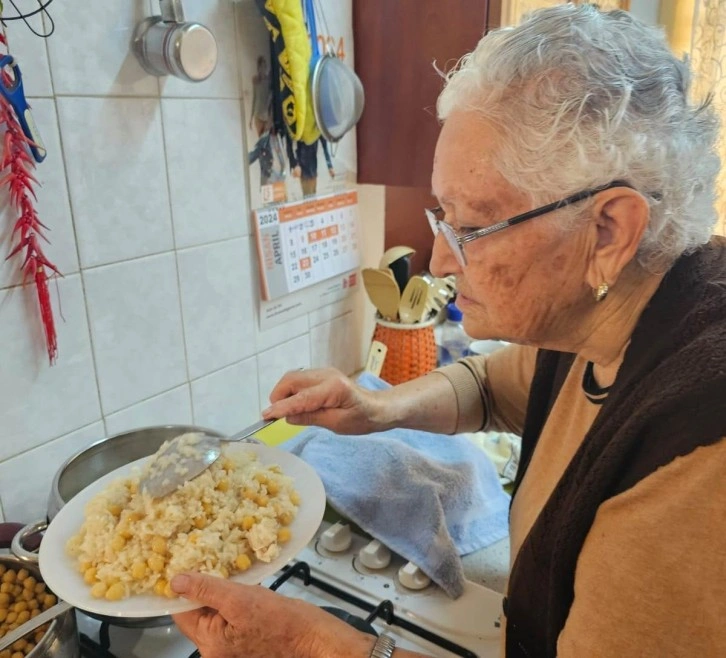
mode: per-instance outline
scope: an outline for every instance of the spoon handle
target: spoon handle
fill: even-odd
[[[240,441],[253,435],[257,432],[273,423],[276,419],[270,420],[262,420],[244,429],[230,437],[223,440],[232,442],[236,441]]]

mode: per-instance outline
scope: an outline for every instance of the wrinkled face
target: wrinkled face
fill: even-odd
[[[464,328],[474,338],[496,338],[540,346],[565,345],[576,336],[578,327],[593,305],[590,288],[585,279],[587,262],[596,242],[596,235],[587,222],[575,230],[563,231],[557,227],[558,212],[554,212],[464,244],[467,265],[461,268],[442,234],[436,238],[430,268],[436,276],[456,275],[458,293],[457,303],[464,315]],[[437,145],[432,176],[433,191],[445,213],[445,220],[462,236],[467,229],[485,227],[532,209],[530,201],[497,173],[490,160],[497,147],[497,129],[473,112],[454,112],[444,123]]]

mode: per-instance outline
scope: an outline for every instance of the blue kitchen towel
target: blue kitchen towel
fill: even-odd
[[[463,592],[465,578],[460,556],[485,547],[505,537],[508,532],[509,497],[501,487],[496,470],[486,454],[461,435],[442,435],[419,431],[399,429],[359,436],[337,434],[319,427],[309,427],[281,446],[300,457],[314,468],[323,482],[329,503],[339,512],[401,556],[417,565],[453,599]],[[357,381],[370,390],[385,388],[389,385],[368,373]]]

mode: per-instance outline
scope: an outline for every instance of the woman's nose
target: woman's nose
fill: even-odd
[[[461,273],[461,267],[443,235],[440,232],[434,239],[431,259],[430,260],[430,271],[435,276],[441,278],[451,275],[455,275]]]

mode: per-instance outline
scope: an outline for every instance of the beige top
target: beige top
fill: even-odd
[[[694,657],[726,656],[726,443],[726,439],[677,459],[601,505],[578,559],[574,581],[575,595],[570,614],[558,640],[558,655],[563,658]],[[511,564],[541,510],[579,446],[601,407],[588,401],[581,388],[585,361],[577,357],[544,427],[525,476],[513,502],[510,519]],[[537,349],[513,345],[486,358],[473,357],[438,371],[449,379],[456,389],[460,426],[470,428],[473,420],[483,428],[521,433]]]

